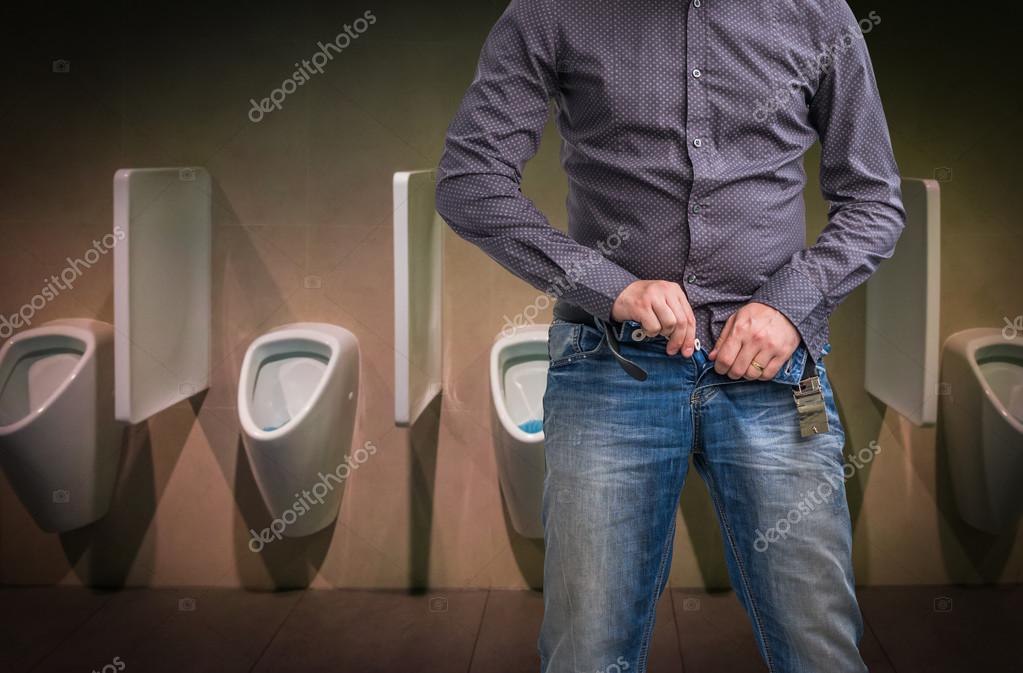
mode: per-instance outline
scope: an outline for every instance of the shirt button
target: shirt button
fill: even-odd
[[[695,138],[693,141],[693,145],[698,148],[702,146],[702,140],[699,138]]]
[[[697,68],[692,71],[692,75],[696,78],[700,78],[702,74],[701,70]]]
[[[693,6],[697,8],[699,8],[701,5],[701,0],[693,0]]]
[[[691,212],[695,214],[699,213],[701,209],[700,205],[696,204],[694,204],[691,208]]]
[[[694,274],[689,274],[686,279],[687,282],[691,284],[695,284],[697,280],[697,276]]]

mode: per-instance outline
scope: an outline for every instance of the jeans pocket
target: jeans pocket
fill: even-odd
[[[582,324],[556,321],[551,325],[548,335],[548,346],[550,362],[550,368],[557,368],[588,357],[597,353],[604,344],[604,336],[602,332],[594,327]]]

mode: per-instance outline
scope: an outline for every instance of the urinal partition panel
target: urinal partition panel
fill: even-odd
[[[442,344],[441,315],[442,267],[444,222],[435,211],[434,190],[435,170],[396,173],[393,178],[395,319],[395,423],[401,426],[410,426],[441,391]]]
[[[116,409],[117,420],[137,423],[209,386],[211,275],[211,183],[209,173],[201,168],[118,169],[114,178],[114,269]]]
[[[902,193],[907,216],[906,225],[892,258],[883,262],[867,283],[865,388],[871,394],[917,425],[930,425],[936,422],[939,372],[940,210],[939,187],[937,181],[907,178],[902,181]]]

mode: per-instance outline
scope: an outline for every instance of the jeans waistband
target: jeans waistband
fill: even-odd
[[[593,326],[602,331],[613,355],[624,371],[636,380],[645,381],[648,375],[646,371],[635,362],[624,356],[621,352],[620,343],[626,340],[641,340],[647,337],[639,324],[632,321],[627,321],[623,323],[601,319],[576,306],[560,300],[555,304],[553,311],[555,318],[568,322],[584,324]]]
[[[639,323],[629,320],[622,322],[603,320],[574,305],[559,300],[555,305],[553,311],[555,318],[569,322],[590,325],[604,332],[613,355],[619,364],[630,376],[641,381],[647,379],[647,371],[621,353],[620,342],[639,341],[649,338]],[[791,385],[796,385],[807,376],[806,369],[814,375],[813,361],[809,358],[806,348],[801,344],[793,353],[786,364],[776,375],[773,380]],[[707,355],[697,341],[695,355],[698,367],[702,370],[709,369]]]

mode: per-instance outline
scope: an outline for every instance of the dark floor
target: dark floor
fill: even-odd
[[[73,588],[4,588],[0,592],[0,669],[3,673],[64,671],[197,673],[202,671],[279,673],[304,672],[410,673],[421,670],[433,673],[536,672],[538,668],[535,641],[542,615],[542,598],[538,593],[513,591],[440,591],[423,595],[378,591],[324,590],[267,594],[213,589],[128,590],[105,593]],[[1015,672],[1023,669],[1023,586],[997,587],[892,587],[861,589],[860,600],[868,627],[861,648],[871,672]],[[734,595],[673,589],[661,602],[650,658],[650,673],[763,671],[749,627]]]

